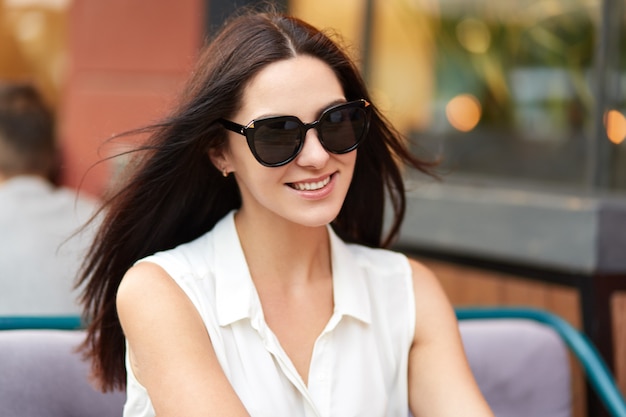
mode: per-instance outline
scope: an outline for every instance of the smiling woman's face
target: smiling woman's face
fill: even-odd
[[[228,144],[221,155],[212,155],[213,162],[220,171],[234,172],[242,197],[242,212],[281,217],[289,221],[308,226],[319,226],[331,223],[339,213],[351,182],[356,159],[356,151],[340,155],[327,152],[320,143],[316,129],[309,129],[306,135],[303,149],[292,162],[280,167],[265,167],[256,160],[248,147],[245,137],[229,131]],[[314,122],[327,107],[346,101],[342,86],[331,68],[321,60],[308,56],[300,56],[270,64],[252,78],[245,90],[240,110],[229,119],[244,126],[254,119],[270,116],[295,116],[305,123]]]

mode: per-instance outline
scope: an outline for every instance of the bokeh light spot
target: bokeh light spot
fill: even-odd
[[[480,120],[482,113],[482,108],[478,99],[474,96],[470,94],[460,94],[451,99],[446,106],[446,115],[449,122],[455,129],[464,132],[470,131],[476,127]]]
[[[456,30],[457,39],[464,48],[472,53],[479,54],[485,53],[489,49],[491,42],[491,34],[486,24],[480,20],[473,18],[466,18],[457,25]]]
[[[609,110],[605,115],[605,125],[607,133],[607,136],[612,143],[618,144],[622,143],[626,137],[626,118],[623,114],[616,110]]]

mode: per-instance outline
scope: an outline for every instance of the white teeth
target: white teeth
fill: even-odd
[[[331,176],[327,177],[323,180],[318,182],[308,183],[293,183],[292,185],[296,190],[305,191],[317,190],[322,188],[330,182],[330,177]]]

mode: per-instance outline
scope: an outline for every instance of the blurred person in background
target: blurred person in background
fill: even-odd
[[[78,314],[80,309],[76,300],[75,281],[82,259],[91,240],[90,228],[80,229],[95,211],[96,200],[85,196],[80,196],[73,190],[55,185],[59,172],[59,155],[55,131],[54,115],[43,101],[39,93],[32,85],[0,82],[0,315],[33,315]]]

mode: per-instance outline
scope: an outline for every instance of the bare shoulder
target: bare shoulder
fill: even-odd
[[[168,352],[159,341],[168,339],[185,340],[187,344],[204,343],[208,341],[202,320],[199,313],[189,298],[169,274],[159,265],[149,262],[141,262],[129,269],[123,278],[117,290],[116,304],[119,320],[130,347],[131,355],[133,359],[144,357],[146,352],[150,353],[156,356],[167,357],[175,352]],[[136,371],[137,377],[141,380],[141,372],[133,366]],[[134,365],[140,361],[132,361]]]
[[[165,270],[156,264],[148,262],[141,262],[129,269],[123,278],[118,288],[117,293],[116,304],[123,324],[123,320],[127,313],[134,311],[138,312],[153,308],[156,310],[166,307],[172,303],[176,304],[185,302],[186,297],[183,292]]]
[[[416,295],[416,301],[423,301],[432,300],[432,297],[436,297],[435,301],[447,303],[447,299],[438,279],[431,269],[430,269],[420,262],[412,258],[408,258],[412,272],[413,284]]]
[[[416,280],[435,280],[437,279],[433,272],[426,266],[424,264],[413,258],[408,257],[409,264],[412,270],[414,282]]]
[[[412,270],[413,286],[415,296],[416,322],[416,331],[415,335],[416,339],[428,339],[440,334],[442,328],[456,328],[456,320],[452,306],[439,281],[435,274],[425,265],[414,259],[409,258],[409,262]]]
[[[142,262],[135,265],[128,270],[124,276],[117,290],[117,302],[123,304],[127,301],[134,303],[143,298],[151,298],[160,294],[165,297],[176,284],[163,268],[156,264],[149,262]]]
[[[127,271],[120,284],[117,291],[116,305],[122,326],[127,330],[136,322],[142,323],[160,321],[162,326],[167,321],[185,319],[198,315],[190,300],[183,291],[163,268],[156,264],[149,262],[142,262],[135,265]]]

